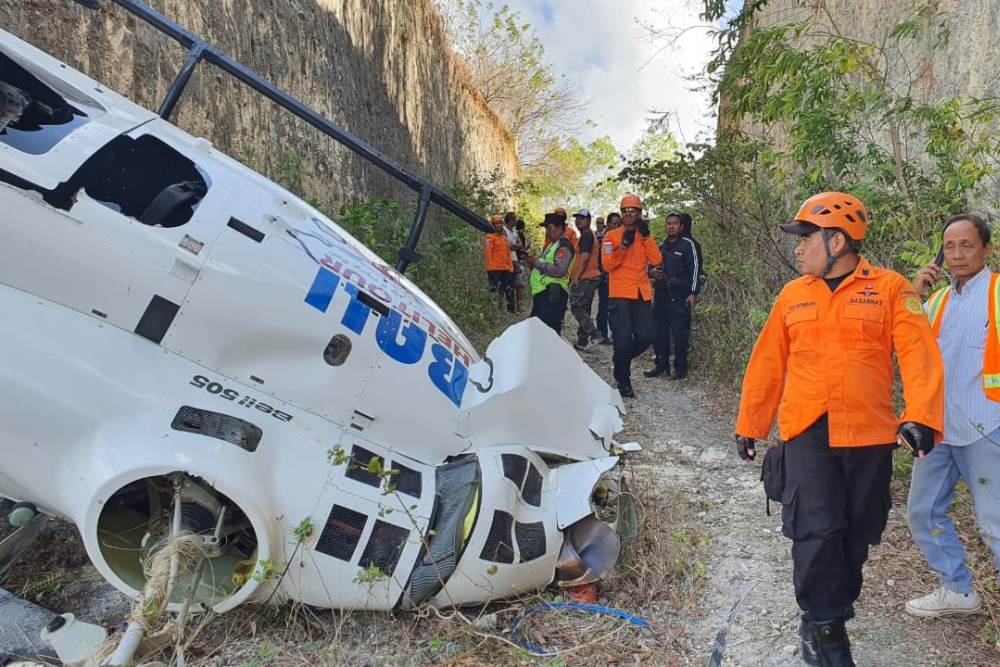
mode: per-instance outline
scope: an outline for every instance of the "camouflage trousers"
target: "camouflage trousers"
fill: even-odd
[[[570,308],[572,314],[579,324],[578,333],[578,343],[584,346],[592,339],[597,337],[597,332],[591,317],[592,306],[595,293],[599,286],[599,278],[581,279],[576,285],[571,287],[570,294]]]

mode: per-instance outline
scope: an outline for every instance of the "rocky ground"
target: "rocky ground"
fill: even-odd
[[[652,365],[648,354],[634,364],[636,398],[628,400],[623,439],[639,441],[645,449],[632,460],[633,485],[643,518],[641,538],[625,550],[615,573],[601,585],[601,602],[639,615],[652,623],[650,630],[637,630],[618,622],[546,614],[532,617],[528,636],[556,653],[537,659],[510,643],[510,623],[526,608],[559,592],[457,613],[342,614],[289,607],[267,610],[246,607],[219,618],[202,631],[189,654],[194,665],[255,667],[307,664],[370,665],[489,665],[500,664],[577,665],[707,665],[718,631],[726,627],[724,665],[799,666],[797,633],[798,613],[792,593],[789,541],[781,535],[778,506],[767,517],[758,466],[738,460],[732,440],[732,397],[697,379],[697,368],[687,381],[642,378],[641,370]],[[857,619],[850,624],[857,662],[861,666],[974,667],[1000,664],[1000,652],[987,647],[988,625],[1000,612],[993,596],[986,615],[958,620],[918,621],[901,612],[905,600],[936,585],[906,532],[904,507],[905,489],[897,482],[894,508],[882,546],[873,548]],[[22,563],[0,584],[55,611],[71,611],[88,620],[114,625],[127,615],[130,603],[100,581],[87,562],[71,527],[60,524],[39,543],[36,556]],[[958,520],[968,535],[974,567],[984,590],[996,578],[988,557],[975,543],[971,514],[959,512]],[[596,346],[580,355],[610,382],[610,346]]]
[[[677,664],[705,665],[719,630],[728,627],[724,664],[773,667],[800,665],[797,631],[799,615],[792,587],[790,541],[781,534],[780,505],[773,503],[768,517],[759,476],[759,463],[743,463],[736,454],[733,438],[733,394],[721,395],[705,381],[642,378],[641,369],[652,367],[651,352],[633,363],[633,382],[637,397],[628,401],[627,430],[646,447],[636,466],[639,474],[665,487],[679,501],[693,503],[698,509],[689,525],[707,541],[706,579],[694,617],[688,620],[686,634],[688,652]],[[1000,664],[1000,652],[982,646],[980,632],[988,617],[931,621],[912,619],[902,612],[906,600],[934,589],[936,584],[909,538],[905,523],[905,488],[894,482],[894,504],[882,545],[872,548],[864,593],[857,607],[857,618],[849,624],[858,666],[982,666]],[[610,347],[598,347],[583,355],[610,383]],[[982,570],[984,585],[996,579],[988,564]],[[972,516],[957,519],[970,529]],[[983,554],[972,553],[972,558],[982,560]]]

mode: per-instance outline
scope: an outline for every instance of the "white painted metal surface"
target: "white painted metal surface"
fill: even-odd
[[[233,575],[233,588],[214,607],[221,612],[247,600],[294,598],[313,605],[346,608],[394,608],[434,532],[435,510],[449,489],[436,489],[438,467],[460,455],[476,457],[478,491],[457,546],[458,565],[429,601],[441,605],[477,602],[535,589],[551,582],[565,526],[588,513],[593,484],[618,458],[613,436],[621,429],[622,400],[566,344],[535,319],[513,326],[480,357],[463,334],[426,295],[323,215],[287,191],[38,50],[0,30],[0,54],[83,112],[72,130],[41,155],[24,152],[0,133],[0,489],[0,494],[75,522],[97,570],[120,590],[137,595],[134,567],[108,544],[119,537],[101,521],[124,506],[123,494],[180,472],[246,515],[241,531],[253,535],[252,576]],[[170,183],[171,169],[208,190],[164,217],[154,215],[157,191],[142,201],[139,192],[150,182]],[[230,425],[210,433],[185,427],[184,409]],[[377,458],[381,466],[334,464],[338,451]],[[497,545],[496,514],[510,516],[510,530]],[[146,150],[137,175],[127,155]],[[372,562],[387,571],[372,577]]]

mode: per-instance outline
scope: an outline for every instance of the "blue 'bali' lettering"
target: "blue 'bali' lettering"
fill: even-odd
[[[324,268],[320,268],[308,293],[305,300],[308,304],[319,310],[321,312],[325,313],[328,309],[339,281],[339,276],[335,273]]]
[[[395,310],[391,310],[388,316],[382,317],[378,324],[376,332],[376,341],[385,354],[397,361],[404,364],[413,364],[418,362],[423,355],[427,338],[427,333],[413,322],[402,328],[403,341],[401,345],[397,339],[400,333],[402,318],[401,314]]]
[[[397,308],[390,308],[388,315],[379,319],[375,332],[376,343],[387,356],[400,363],[410,365],[418,363],[422,359],[427,347],[428,333],[414,321],[402,327],[403,315]],[[428,376],[434,386],[459,408],[468,379],[468,370],[449,349],[435,342],[430,348],[434,361],[428,366]],[[340,276],[327,268],[320,267],[305,299],[306,303],[323,313],[327,312],[340,282]],[[358,335],[362,334],[371,313],[371,307],[359,300],[359,287],[345,280],[343,288],[351,297],[341,319],[341,325]]]
[[[358,300],[359,291],[356,285],[348,282],[344,287],[345,291],[352,297],[341,320],[341,324],[357,334],[361,334],[366,324],[371,311],[371,307]]]
[[[435,360],[428,368],[428,375],[434,385],[459,408],[468,378],[468,372],[465,366],[455,358],[452,352],[438,343],[434,343],[431,347],[431,353]]]

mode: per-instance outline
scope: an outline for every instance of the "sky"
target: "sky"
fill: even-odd
[[[685,78],[701,73],[715,42],[704,27],[684,31],[671,46],[664,41],[650,43],[641,22],[672,29],[674,33],[691,26],[704,26],[698,17],[700,0],[501,0],[520,13],[523,20],[532,25],[545,46],[546,56],[557,72],[566,76],[588,103],[585,115],[596,125],[584,130],[579,138],[587,141],[607,134],[620,150],[626,151],[642,134],[652,110],[671,112],[670,130],[681,143],[690,143],[714,135],[715,121],[708,94],[694,90],[698,84]]]

